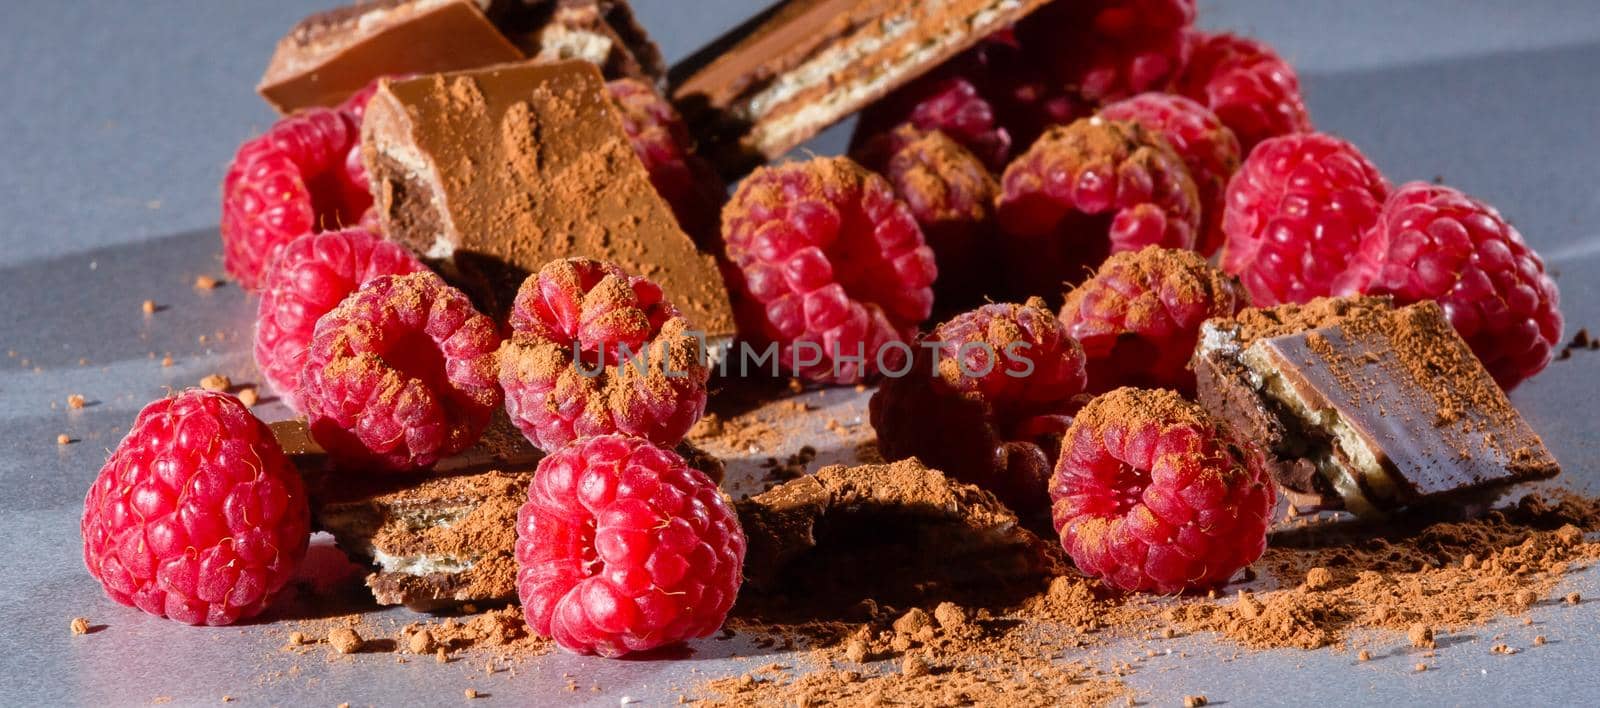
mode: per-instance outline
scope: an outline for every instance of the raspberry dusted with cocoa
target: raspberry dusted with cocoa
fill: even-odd
[[[550,452],[580,437],[612,433],[635,435],[667,447],[676,446],[705,410],[709,372],[693,327],[662,294],[661,288],[643,277],[631,276],[614,264],[574,257],[549,263],[523,283],[513,304],[510,322],[512,335],[500,348],[500,381],[511,420],[535,446]]]
[[[1097,104],[1165,87],[1184,65],[1189,48],[1184,36],[1196,17],[1195,0],[1076,0],[1072,2],[1054,2],[1024,18],[1016,27],[1016,34],[1026,54],[1041,61],[1058,85]]]
[[[541,460],[516,521],[517,590],[530,629],[572,652],[617,657],[712,634],[721,627],[741,585],[746,540],[735,514],[712,481],[675,454],[636,437],[607,435],[579,440]]]
[[[465,295],[429,271],[372,279],[318,321],[300,377],[299,397],[313,437],[342,468],[404,471],[428,467],[441,458],[462,451],[478,440],[501,396],[495,381],[495,353],[500,343],[493,321],[475,310]]]
[[[1069,334],[1083,346],[1087,363],[1089,391],[1101,392],[1124,386],[1173,389],[1189,397],[1194,394],[1195,376],[1188,368],[1202,325],[1208,318],[1232,316],[1249,305],[1249,298],[1238,281],[1215,268],[1194,252],[1153,248],[1115,254],[1104,263],[1093,277],[1069,292],[1060,314]]]
[[[317,321],[363,284],[382,275],[402,275],[426,269],[408,250],[362,228],[303,235],[288,243],[266,272],[257,314],[253,348],[254,359],[263,376],[291,409],[301,411],[297,394],[300,373]]]
[[[1090,118],[1052,128],[1004,171],[997,218],[1004,234],[1005,266],[1019,292],[1055,298],[1065,283],[1079,282],[1112,253],[1141,249],[1150,245],[1184,249],[1193,248],[1199,227],[1200,210],[1196,189],[1180,157],[1158,135],[1135,122]]]
[[[189,624],[226,625],[261,613],[294,574],[305,555],[310,531],[308,502],[300,478],[269,429],[231,395],[191,389],[147,405],[107,461],[87,493],[81,527],[85,565],[113,601]]]
[[[998,125],[994,109],[980,93],[973,79],[958,74],[959,68],[953,68],[912,83],[868,107],[858,121],[850,143],[849,154],[863,165],[881,172],[891,157],[902,149],[913,136],[933,131],[941,132],[968,150],[990,170],[1001,170],[1011,153],[1012,137],[1004,127]],[[951,62],[951,67],[961,67],[964,59],[959,57]],[[908,128],[916,132],[901,132]]]
[[[671,208],[681,227],[702,244],[713,244],[718,236],[719,211],[725,197],[725,186],[708,164],[691,150],[692,143],[682,119],[670,103],[648,84],[638,79],[624,78],[608,82],[606,86],[633,149],[645,166],[653,186]]]
[[[1238,275],[1258,306],[1305,302],[1329,293],[1334,279],[1341,274],[1359,248],[1363,233],[1373,225],[1390,188],[1386,179],[1354,145],[1333,136],[1315,132],[1268,139],[1251,152],[1227,187],[1223,226],[1227,238],[1219,259],[1223,270]]]
[[[724,269],[731,288],[741,296],[736,306],[744,335],[777,344],[780,367],[812,381],[850,383],[874,375],[881,363],[880,349],[890,342],[905,342],[931,311],[936,270],[934,256],[906,205],[896,198],[888,182],[846,158],[819,158],[760,169],[744,180],[722,214],[728,268]]]
[[[1123,590],[1166,594],[1216,587],[1261,556],[1266,544],[1266,532],[1276,497],[1261,452],[1227,426],[1173,392],[1121,388],[1094,399],[1077,415],[1062,441],[1062,450],[1051,484],[1054,523],[1066,551],[1080,570]]]
[[[372,202],[367,183],[359,179],[365,172],[352,173],[349,164],[360,145],[358,126],[346,115],[331,109],[313,108],[282,119],[262,135],[243,143],[230,165],[223,182],[221,229],[226,270],[248,290],[262,288],[266,268],[284,244],[303,234],[357,224]]]
[[[968,483],[987,488],[1013,508],[1025,513],[1044,511],[1047,506],[1046,486],[1060,435],[1085,384],[1083,350],[1039,298],[1021,304],[990,304],[957,316],[920,338],[909,362],[882,383],[870,402],[870,417],[884,459],[897,460],[913,456]]]
[[[1561,339],[1563,324],[1557,287],[1537,253],[1527,246],[1519,232],[1492,207],[1446,186],[1413,181],[1390,194],[1374,227],[1366,235],[1348,270],[1335,285],[1337,294],[1391,295],[1398,306],[1431,299],[1437,301],[1456,330],[1502,387],[1509,390],[1547,366]]]
[[[1241,152],[1238,140],[1213,112],[1192,100],[1174,94],[1145,93],[1105,106],[1099,113],[1105,119],[1135,121],[1163,137],[1183,160],[1196,186],[1201,206],[1202,225],[1196,248],[1202,255],[1210,255],[1220,248],[1225,238],[1221,227],[1224,204],[1223,195],[1229,179],[1240,166]]]
[[[1302,98],[1295,70],[1269,46],[1262,42],[1226,33],[1192,32],[1189,39],[1191,49],[1187,63],[1177,80],[1174,91],[1206,105],[1236,134],[1246,156],[1262,140],[1287,134],[1309,132],[1313,129],[1308,111]]]
[[[918,223],[936,258],[939,275],[933,286],[936,301],[944,311],[976,303],[993,281],[991,212],[993,201],[999,190],[996,180],[973,154],[939,131],[923,132],[909,126],[902,126],[893,133],[904,144],[891,156],[883,173]]]

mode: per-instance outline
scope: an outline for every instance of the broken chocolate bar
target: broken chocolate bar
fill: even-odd
[[[1248,310],[1235,317],[1207,321],[1193,361],[1201,403],[1262,444],[1277,481],[1291,492],[1312,497],[1314,505],[1344,508],[1359,514],[1376,514],[1451,499],[1474,499],[1501,491],[1506,485],[1555,475],[1560,467],[1432,301],[1395,309],[1384,298],[1323,299],[1307,304]]]
[[[621,0],[373,0],[314,14],[301,21],[280,41],[256,90],[284,114],[309,106],[334,106],[378,77],[470,69],[533,58],[544,61],[581,59],[601,66],[608,78],[631,76],[659,84],[665,72],[659,51]]]
[[[898,604],[919,604],[960,597],[979,586],[986,597],[997,597],[996,588],[1010,584],[1026,587],[1034,579],[1052,577],[1062,571],[1059,549],[1021,526],[1017,517],[991,494],[975,486],[957,482],[911,458],[893,464],[825,467],[812,476],[802,476],[735,505],[749,543],[745,569],[747,597],[740,597],[746,612],[791,611],[826,613],[866,598]]]
[[[524,278],[553,259],[582,256],[615,262],[626,270],[653,279],[710,343],[733,334],[732,310],[713,255],[698,250],[654,188],[633,150],[596,67],[580,61],[546,64],[528,63],[381,83],[365,114],[362,151],[385,233],[422,255],[490,312],[505,312]]]
[[[789,0],[746,23],[673,68],[670,78],[673,98],[692,127],[703,154],[708,154],[725,177],[733,178],[757,164],[776,157],[996,31],[1001,30],[1042,5],[1047,0],[950,0],[942,3],[919,0]]]

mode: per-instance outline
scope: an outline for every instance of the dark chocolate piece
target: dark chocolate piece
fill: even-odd
[[[778,157],[828,127],[1045,4],[1046,0],[950,0],[942,3],[919,0],[790,0],[762,14],[673,68],[670,78],[673,98],[695,133],[701,149],[727,178],[735,177],[758,163]]]
[[[1507,485],[1555,475],[1560,467],[1432,301],[1392,310],[1383,300],[1317,300],[1307,306],[1248,312],[1235,319],[1208,321],[1195,361],[1202,403],[1269,447],[1279,481],[1294,491],[1338,497],[1352,512],[1372,513],[1490,493]]]
[[[491,20],[529,57],[547,61],[581,59],[597,65],[608,79],[626,76],[643,79],[658,86],[664,81],[666,73],[665,63],[658,48],[635,18],[629,4],[620,0],[491,0],[487,12]]]
[[[734,333],[732,309],[713,255],[699,250],[651,184],[648,173],[635,154],[596,67],[581,61],[529,63],[382,83],[368,107],[363,128],[363,157],[372,180],[375,207],[388,235],[423,255],[490,312],[506,312],[523,278],[553,259],[582,256],[615,262],[628,271],[653,279],[711,344]]]

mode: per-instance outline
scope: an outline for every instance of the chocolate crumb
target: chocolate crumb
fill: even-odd
[[[90,628],[89,621],[83,617],[74,617],[70,623],[70,630],[72,635],[84,635],[88,633]]]
[[[84,408],[86,401],[83,395],[74,393],[68,396],[66,400],[69,408],[75,410]]]
[[[464,690],[464,697],[467,699],[475,699],[479,697],[478,692],[474,689],[468,688]]]
[[[1502,655],[1511,655],[1517,653],[1518,650],[1503,643],[1494,645],[1491,649],[1491,653]]]
[[[917,655],[912,654],[906,656],[902,663],[902,672],[905,676],[912,677],[917,677],[929,674],[929,668],[926,662]]]
[[[160,363],[163,368],[170,367],[174,365],[174,359],[169,355],[163,357]]]
[[[224,694],[220,699],[221,702],[226,703],[232,702],[236,699],[230,695]]]
[[[58,445],[66,445],[71,443],[72,441],[68,434],[62,433],[64,434],[58,434],[56,441]]]
[[[914,608],[893,622],[894,631],[904,634],[913,635],[923,629],[931,626],[931,622],[927,613],[919,608]]]
[[[1421,648],[1430,649],[1435,647],[1434,634],[1432,628],[1422,623],[1413,623],[1408,630],[1408,638],[1412,646],[1416,648]]]
[[[237,392],[237,397],[241,403],[247,407],[253,407],[258,403],[259,399],[256,387],[246,387]]]
[[[226,392],[232,385],[231,381],[227,376],[219,374],[211,374],[200,379],[199,386],[205,390],[215,392]]]
[[[1544,646],[1547,641],[1546,637],[1543,635],[1536,635],[1533,639],[1533,644],[1536,646]]]
[[[1428,669],[1428,665],[1424,663],[1420,663],[1415,664],[1414,669],[1415,672],[1424,672]]]
[[[153,314],[157,308],[156,303],[152,300],[147,299],[142,302],[142,311],[146,314]]]
[[[330,632],[328,636],[328,642],[337,651],[342,654],[349,654],[359,651],[363,645],[363,640],[355,630],[350,628],[338,628]]]
[[[861,663],[865,661],[868,655],[868,648],[866,642],[859,639],[855,639],[848,642],[845,652],[846,659],[852,663]]]
[[[1565,596],[1565,602],[1570,605],[1578,605],[1581,601],[1581,595],[1577,592],[1572,592]]]
[[[437,663],[447,663],[449,660],[446,651],[443,647],[436,648],[435,657]]]
[[[1312,590],[1319,590],[1327,588],[1332,584],[1333,578],[1331,572],[1325,567],[1318,566],[1307,571],[1305,582],[1307,589]]]
[[[433,653],[435,649],[435,641],[430,631],[426,629],[422,629],[410,635],[408,642],[409,649],[413,654],[424,655]]]
[[[1199,708],[1208,705],[1208,699],[1203,695],[1185,695],[1183,699],[1184,708]]]
[[[302,633],[297,631],[291,633],[288,638],[289,645],[294,646],[302,645],[310,643],[308,637]]]
[[[1364,649],[1360,650],[1357,656],[1358,661],[1365,662],[1370,661],[1372,657],[1370,652]]]
[[[969,625],[970,618],[966,609],[952,602],[942,602],[935,609],[933,615],[941,628],[947,631],[959,630]]]
[[[194,287],[198,289],[209,290],[216,288],[219,284],[218,279],[207,275],[198,275],[194,282]]]
[[[1522,589],[1516,593],[1514,600],[1520,606],[1524,608],[1530,607],[1536,603],[1538,599],[1537,593],[1530,589]]]

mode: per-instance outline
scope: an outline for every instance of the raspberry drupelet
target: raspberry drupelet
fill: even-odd
[[[258,305],[253,347],[254,359],[266,380],[292,410],[302,411],[297,392],[300,372],[317,320],[330,311],[363,284],[379,276],[408,274],[425,270],[425,266],[406,249],[364,229],[356,228],[303,235],[288,243],[268,269]]]
[[[1187,64],[1179,76],[1173,90],[1206,106],[1235,133],[1246,156],[1260,142],[1269,138],[1313,130],[1294,69],[1269,46],[1262,42],[1226,33],[1191,32],[1188,39],[1190,50]]]
[[[934,256],[906,205],[896,198],[888,182],[846,158],[822,157],[760,169],[744,180],[723,213],[727,279],[736,296],[736,310],[744,336],[777,344],[781,368],[815,382],[853,383],[875,375],[879,350],[889,342],[905,342],[931,311],[936,270]]]
[[[232,395],[191,389],[147,405],[102,468],[86,495],[81,527],[85,565],[113,601],[188,624],[226,625],[261,613],[291,578],[305,556],[310,531],[309,508],[301,479],[268,428]]]
[[[725,186],[710,165],[692,151],[692,143],[684,123],[674,107],[650,85],[638,79],[624,78],[607,82],[607,89],[613,102],[618,108],[622,123],[633,149],[645,166],[653,186],[671,208],[681,227],[705,248],[714,247],[719,234],[719,212],[725,197]]]
[[[975,80],[957,73],[962,59],[952,60],[951,68],[905,86],[866,109],[857,123],[849,149],[849,155],[870,169],[882,172],[891,157],[902,149],[910,137],[934,131],[941,132],[967,149],[990,170],[1001,170],[1012,152],[1012,137],[1004,127],[998,125],[994,109],[979,92]]]
[[[1225,189],[1229,179],[1240,167],[1241,151],[1237,138],[1209,109],[1192,100],[1174,94],[1145,93],[1105,106],[1099,113],[1105,119],[1135,121],[1164,138],[1182,159],[1195,183],[1201,206],[1201,228],[1196,247],[1201,254],[1208,256],[1220,249],[1225,237],[1221,228]]]
[[[1195,0],[1075,0],[1050,3],[1019,22],[1015,31],[1025,53],[1040,62],[1059,86],[1096,104],[1112,101],[1142,92],[1164,88],[1184,65],[1189,48],[1185,38],[1196,17]]]
[[[1064,548],[1082,572],[1123,590],[1171,594],[1217,587],[1258,558],[1266,547],[1266,534],[1276,495],[1260,451],[1225,424],[1173,392],[1121,388],[1096,398],[1081,410],[1066,433],[1050,489],[1054,523]]]
[[[510,319],[511,335],[500,350],[500,378],[510,419],[536,447],[551,452],[579,437],[617,432],[642,437],[667,448],[677,444],[705,411],[709,373],[692,326],[663,296],[660,287],[643,277],[632,276],[616,265],[588,259],[574,258],[550,262],[523,283],[514,301]]]
[[[1390,295],[1399,306],[1430,299],[1438,302],[1453,325],[1502,388],[1509,390],[1546,367],[1560,343],[1563,326],[1556,283],[1546,272],[1542,258],[1526,244],[1518,231],[1490,206],[1450,187],[1413,181],[1390,194],[1375,225],[1367,233],[1348,270],[1333,287],[1337,294]]]
[[[606,435],[578,440],[542,459],[516,523],[517,590],[529,628],[570,652],[617,657],[710,635],[721,627],[741,585],[746,541],[733,510],[711,480],[675,454],[634,436]]]
[[[1363,233],[1373,225],[1391,186],[1356,147],[1336,137],[1319,133],[1304,133],[1269,139],[1252,151],[1227,187],[1223,226],[1227,239],[1219,258],[1223,270],[1239,276],[1257,306],[1298,303],[1329,294],[1334,278],[1343,272],[1358,249]]]
[[[997,215],[1003,235],[1003,268],[1010,276],[1016,294],[1058,298],[1064,285],[1081,281],[1112,253],[1139,249],[1151,245],[1184,249],[1193,248],[1200,224],[1200,209],[1195,185],[1181,159],[1161,137],[1136,122],[1089,118],[1049,129],[1028,151],[1012,162],[1003,175]]]
[[[996,278],[993,267],[992,203],[998,192],[998,183],[979,160],[959,144],[938,131],[924,132],[904,125],[894,133],[904,143],[889,160],[883,173],[915,218],[935,256],[939,276],[933,286],[936,304],[941,312],[952,312],[977,304]]]
[[[1248,296],[1237,280],[1215,268],[1195,252],[1151,247],[1140,251],[1115,254],[1102,265],[1095,275],[1068,293],[1060,315],[1068,333],[1082,345],[1087,360],[1088,391],[1102,392],[1123,386],[1172,389],[1192,398],[1195,384],[1194,373],[1187,368],[1205,319],[1230,316],[1249,306]]]
[[[476,311],[466,296],[429,271],[372,279],[318,321],[301,373],[298,394],[311,434],[341,468],[353,470],[404,471],[423,468],[476,442],[502,398],[495,380],[495,354],[500,342],[493,320]]]
[[[1083,352],[1041,300],[1036,298],[1024,304],[989,304],[957,316],[920,338],[903,370],[885,379],[870,401],[870,417],[884,459],[897,460],[913,456],[966,482],[986,488],[1021,513],[1042,513],[1048,506],[1047,485],[1060,434],[1064,430],[1085,383]]]
[[[359,169],[359,126],[347,115],[334,109],[312,108],[282,119],[262,135],[243,143],[227,170],[223,183],[221,230],[226,270],[246,289],[254,292],[263,286],[267,266],[286,243],[304,234],[357,224],[372,202],[364,171]]]

